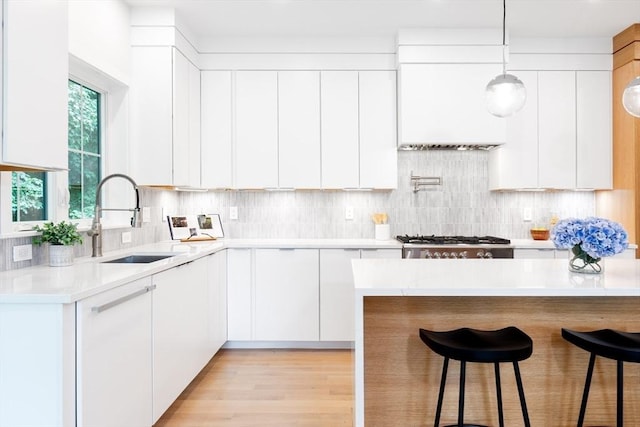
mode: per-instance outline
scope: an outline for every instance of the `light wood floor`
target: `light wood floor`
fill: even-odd
[[[154,427],[217,427],[258,426],[333,427],[353,425],[353,354],[351,350],[254,350],[222,349],[209,363],[159,420]]]

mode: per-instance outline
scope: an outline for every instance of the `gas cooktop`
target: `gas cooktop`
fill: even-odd
[[[405,235],[403,236],[396,236],[396,239],[406,244],[444,245],[480,245],[484,244],[499,245],[507,245],[511,243],[510,240],[492,236],[441,236],[429,235],[431,236],[417,235],[413,236]]]

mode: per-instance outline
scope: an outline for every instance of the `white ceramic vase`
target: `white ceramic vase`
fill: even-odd
[[[74,260],[74,247],[66,245],[49,245],[49,265],[54,267],[69,266],[73,264]]]

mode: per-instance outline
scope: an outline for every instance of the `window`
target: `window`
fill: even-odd
[[[36,221],[47,220],[47,215],[46,196],[47,192],[46,173],[42,172],[12,172],[12,189],[11,196],[12,218],[13,222]]]
[[[101,94],[79,83],[69,80],[68,127],[69,164],[68,187],[70,195],[68,215],[70,219],[91,218],[93,214],[97,186],[101,178]]]

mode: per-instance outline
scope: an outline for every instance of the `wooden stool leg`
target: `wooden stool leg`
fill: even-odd
[[[619,360],[617,362],[617,427],[623,427],[623,361]]]
[[[434,425],[434,427],[438,427],[439,425],[444,394],[449,358],[445,358],[444,361],[442,372],[440,387],[438,399],[436,415]]]
[[[460,372],[459,400],[458,415],[458,426],[463,427],[464,423],[463,419],[464,417],[464,399],[465,385],[466,365],[466,361],[461,361]]]
[[[528,414],[524,392],[523,386],[520,373],[518,362],[514,361],[513,363],[514,369],[520,401],[524,420],[525,427],[530,427],[530,422]]]
[[[587,402],[588,398],[593,371],[596,357],[595,353],[591,353],[590,358],[588,370],[584,388],[581,406],[579,416],[577,427],[582,427],[584,423],[584,419],[585,415]]]

